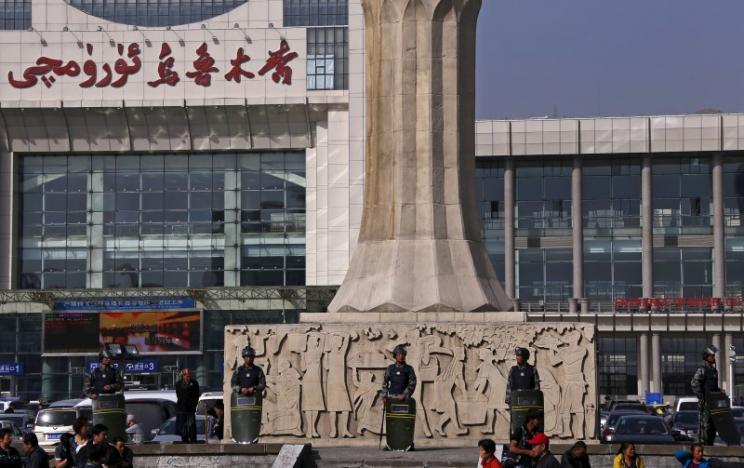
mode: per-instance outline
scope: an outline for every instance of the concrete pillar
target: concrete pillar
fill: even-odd
[[[650,358],[652,363],[651,368],[652,372],[651,381],[649,388],[650,392],[658,392],[663,393],[661,366],[661,356],[660,335],[657,333],[653,333],[652,338]]]
[[[515,187],[514,160],[510,158],[505,160],[504,179],[504,241],[505,263],[505,275],[504,282],[506,295],[511,299],[515,299],[516,295],[515,286],[515,251],[514,247],[515,209]]]
[[[711,344],[715,346],[720,351],[716,356],[717,365],[719,377],[719,386],[722,386],[722,384],[725,379],[725,374],[727,366],[727,362],[725,360],[725,353],[722,349],[721,342],[721,335],[717,333],[712,335]]]
[[[648,333],[641,333],[638,338],[638,359],[639,379],[640,383],[638,391],[639,397],[644,397],[649,390],[649,352]]]
[[[241,198],[239,182],[240,178],[237,170],[228,168],[225,172],[224,205],[224,230],[225,234],[224,247],[224,287],[231,287],[240,286],[241,233],[240,218],[240,208]]]
[[[87,283],[89,288],[103,288],[103,280],[104,236],[103,232],[104,196],[104,181],[103,172],[95,171],[90,174],[89,183],[90,194],[89,201],[88,223],[87,232],[89,249],[88,264],[88,274]]]
[[[584,297],[583,273],[583,240],[582,195],[582,161],[580,157],[573,158],[573,165],[571,182],[572,230],[573,266],[573,298],[580,299]]]
[[[642,283],[643,297],[648,298],[653,297],[653,213],[652,190],[652,160],[650,156],[643,157],[641,176],[641,193],[642,197],[641,206],[642,240]]]
[[[728,393],[731,398],[735,395],[728,390],[732,389],[732,381],[736,377],[729,372],[730,368],[729,360],[731,356],[731,352],[730,349],[733,344],[733,337],[731,333],[726,333],[724,336],[723,352],[721,354],[721,361],[719,364],[719,368],[725,368],[725,378],[722,378],[721,387]]]
[[[14,212],[13,205],[14,177],[13,154],[9,152],[4,152],[0,151],[0,289],[11,289],[13,285],[14,256],[15,258],[13,228]]]
[[[723,159],[722,154],[718,153],[713,156],[712,178],[713,220],[713,296],[721,298],[725,296],[725,233],[723,187]]]

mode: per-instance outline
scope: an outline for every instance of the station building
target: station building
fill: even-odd
[[[29,398],[56,399],[78,395],[100,342],[141,342],[143,359],[131,364],[127,379],[143,385],[172,386],[180,367],[190,366],[204,387],[222,387],[223,329],[227,323],[294,323],[303,310],[323,311],[344,278],[360,227],[364,181],[365,93],[363,16],[359,0],[4,0],[0,16],[0,391]],[[744,361],[737,361],[733,375],[723,367],[731,345],[744,353],[742,310],[744,238],[740,227],[744,198],[744,114],[476,121],[477,184],[485,244],[507,292],[529,321],[590,320],[598,325],[598,381],[602,395],[643,396],[650,391],[671,398],[690,393],[689,382],[704,344],[717,343],[722,350],[722,383],[744,382]]]

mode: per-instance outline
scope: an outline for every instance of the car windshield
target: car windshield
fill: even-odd
[[[633,412],[627,412],[623,413],[613,413],[608,416],[607,424],[610,426],[615,426],[619,419],[619,418],[635,413]],[[635,412],[636,415],[639,412]]]
[[[36,421],[36,426],[72,426],[75,421],[77,416],[75,411],[43,411],[38,414]]]
[[[615,411],[624,410],[635,410],[645,412],[647,411],[645,406],[641,404],[635,403],[621,403],[623,404],[619,404],[615,405],[614,409]]]
[[[677,413],[674,419],[675,423],[679,424],[690,425],[697,425],[699,422],[699,417],[698,413],[694,412],[686,412],[684,413]]]
[[[171,418],[162,425],[157,435],[175,435],[176,423],[176,418]],[[199,417],[196,421],[196,434],[204,434],[205,430],[204,425],[205,419]]]
[[[619,420],[615,433],[625,435],[667,435],[667,430],[664,424],[660,419],[654,418],[646,418],[624,417]]]
[[[697,411],[699,406],[697,402],[682,402],[679,407],[679,411]]]

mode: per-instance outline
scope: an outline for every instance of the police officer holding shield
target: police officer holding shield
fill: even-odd
[[[233,391],[240,395],[251,396],[262,393],[266,386],[266,381],[264,372],[260,367],[254,364],[256,354],[254,349],[250,346],[246,346],[241,353],[244,361],[243,365],[239,366],[233,374],[231,384]]]
[[[258,366],[254,364],[256,353],[252,347],[246,346],[241,353],[244,363],[235,370],[231,379],[232,394],[230,402],[231,406],[232,432],[233,439],[239,443],[257,443],[260,432],[262,409],[262,394],[266,386],[266,379],[263,370]]]
[[[395,363],[388,366],[384,375],[382,388],[383,398],[385,399],[389,397],[393,400],[404,401],[410,398],[414,391],[417,383],[416,375],[413,368],[406,363],[407,349],[403,346],[398,344],[393,351]]]
[[[708,445],[713,445],[717,429],[713,419],[712,419],[706,398],[711,393],[721,392],[718,383],[719,374],[716,365],[716,360],[715,353],[719,350],[713,345],[705,348],[702,354],[704,365],[698,368],[695,373],[691,382],[691,386],[699,401],[699,442]]]
[[[511,405],[511,397],[513,391],[522,390],[540,390],[540,381],[538,372],[536,368],[527,362],[530,356],[529,349],[518,347],[515,349],[516,363],[509,372],[506,391],[506,404]]]
[[[104,394],[112,394],[123,390],[123,377],[120,371],[111,367],[112,359],[112,354],[105,350],[99,353],[99,367],[93,370],[89,378],[88,385],[85,394],[93,400],[98,399],[98,396]]]

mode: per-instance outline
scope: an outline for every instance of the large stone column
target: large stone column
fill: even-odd
[[[344,281],[328,311],[470,311],[507,310],[512,306],[501,287],[483,245],[474,192],[475,165],[474,150],[475,33],[481,0],[363,0],[366,36],[367,94],[367,132],[364,205],[359,240]]]
[[[639,397],[644,397],[649,390],[649,352],[648,333],[643,332],[639,334],[638,341],[639,344],[638,349],[638,363],[640,386],[638,390]]]
[[[11,289],[13,285],[13,260],[14,256],[13,227],[13,189],[14,187],[13,154],[9,152],[4,151],[0,147],[0,289]]]
[[[580,157],[574,157],[573,162],[571,185],[572,209],[572,239],[573,257],[573,297],[577,300],[584,298],[583,270],[583,239],[582,176],[582,161]]]
[[[713,217],[713,265],[714,269],[713,278],[713,296],[720,298],[725,297],[725,232],[724,211],[723,188],[723,156],[719,153],[713,156],[712,179]]]
[[[722,350],[721,343],[721,335],[717,333],[713,334],[711,339],[712,343],[719,351],[716,356],[718,372],[719,381],[718,383],[720,387],[725,379],[725,375],[726,371],[727,363],[725,359],[726,352]]]
[[[642,197],[641,206],[642,238],[642,289],[644,298],[648,298],[653,297],[653,213],[652,186],[652,161],[650,155],[643,158],[641,174],[641,193]]]
[[[651,353],[651,359],[652,363],[651,367],[652,371],[652,376],[650,388],[650,392],[658,392],[663,393],[661,366],[661,355],[660,336],[657,332],[652,334]]]
[[[504,180],[504,225],[505,279],[505,293],[512,300],[516,298],[515,281],[515,190],[514,160],[510,158],[505,161]]]

